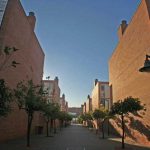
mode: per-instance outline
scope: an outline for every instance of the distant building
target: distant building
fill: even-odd
[[[47,93],[47,98],[49,102],[57,103],[60,104],[60,94],[59,81],[58,77],[54,77],[56,78],[53,80],[43,80],[44,90],[47,91],[48,95]]]
[[[146,104],[146,111],[144,117],[141,113],[141,117],[138,118],[137,116],[131,118],[133,121],[128,123],[127,127],[130,133],[126,137],[130,137],[131,132],[133,137],[138,142],[142,144],[150,144],[150,116],[150,74],[138,72],[140,68],[143,67],[146,54],[150,55],[150,0],[141,0],[141,2],[135,13],[132,18],[132,19],[128,25],[124,19],[118,29],[119,41],[116,48],[113,53],[109,61],[109,77],[110,85],[112,88],[112,98],[114,103],[118,100],[122,100],[127,97],[131,96],[135,98],[139,98],[143,104]],[[130,125],[133,124],[133,126]]]
[[[81,112],[83,115],[83,109],[84,105],[82,103],[81,108]]]
[[[68,112],[68,108],[69,110],[68,105],[68,103],[67,100],[65,106],[66,112]]]
[[[36,36],[34,31],[36,20],[36,18],[33,12],[30,12],[28,16],[26,16],[25,12],[21,4],[20,0],[0,0],[0,51],[6,47],[14,47],[18,49],[11,57],[10,61],[15,60],[15,61],[20,63],[16,68],[8,67],[10,64],[10,62],[6,63],[1,70],[0,74],[0,78],[4,78],[7,84],[10,88],[16,88],[17,83],[23,80],[26,81],[32,79],[35,84],[41,84],[43,75],[44,53]],[[13,111],[5,118],[0,118],[0,141],[5,140],[21,137],[26,135],[27,117],[24,110],[19,110],[17,105],[13,104]],[[36,129],[43,124],[40,123],[39,114],[35,113],[32,126],[32,133],[35,133]],[[0,64],[2,64],[4,58],[1,54],[0,59]]]
[[[64,112],[66,112],[66,107],[65,94],[63,94],[61,98],[60,96],[60,110]]]
[[[94,111],[96,109],[100,108],[102,106],[106,108],[106,109],[110,109],[111,101],[111,96],[110,91],[109,82],[104,82],[100,81],[99,82],[97,78],[94,83],[94,87],[92,93],[92,97],[91,95],[92,99],[92,110]]]
[[[69,113],[72,113],[77,115],[77,116],[82,114],[82,110],[81,107],[69,107],[68,110]]]
[[[92,97],[91,99],[90,95],[87,96],[86,107],[86,113],[93,111],[92,110]]]

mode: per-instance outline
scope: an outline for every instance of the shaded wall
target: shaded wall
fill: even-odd
[[[40,84],[42,79],[43,73],[44,58],[44,54],[31,25],[28,21],[28,19],[21,5],[19,0],[9,0],[6,9],[0,30],[0,47],[1,49],[5,47],[5,46],[14,47],[18,48],[19,50],[12,56],[11,60],[14,60],[20,63],[16,68],[10,68],[10,67],[0,72],[0,78],[4,78],[6,81],[8,86],[14,89],[16,85],[19,81],[33,79],[34,83],[36,84]],[[17,106],[13,103],[13,110],[11,114],[6,118],[1,118],[0,121],[0,141],[3,140],[12,139],[17,137],[24,136],[26,133],[27,116],[25,112],[21,110],[19,110]],[[32,131],[35,132],[35,126],[42,125],[44,123],[40,122],[40,118],[38,113],[36,113],[34,117],[33,123],[33,127]],[[8,62],[7,66],[10,63]],[[2,57],[1,60],[3,59]]]

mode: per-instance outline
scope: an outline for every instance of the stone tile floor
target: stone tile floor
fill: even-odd
[[[46,137],[45,135],[33,136],[31,138],[31,145],[28,149],[26,146],[26,140],[24,139],[18,139],[9,141],[4,143],[0,143],[0,150],[121,150],[121,143],[119,138],[110,137],[110,138],[103,139],[99,138],[99,135],[97,135],[93,132],[89,131],[88,129],[78,125],[72,125],[72,126],[62,129],[62,131],[57,133],[54,137]],[[142,147],[129,144],[126,144],[126,150],[150,150],[150,148]]]

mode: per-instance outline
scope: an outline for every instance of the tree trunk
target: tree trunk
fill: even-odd
[[[96,121],[97,123],[96,134],[98,134],[98,127],[99,129],[98,118]]]
[[[31,146],[30,145],[30,139],[31,127],[33,118],[33,114],[29,114],[28,112],[28,119],[27,132],[27,147]]]
[[[49,124],[49,120],[47,121],[46,122],[47,134],[47,138],[49,135],[49,130],[48,126]]]
[[[104,140],[104,121],[102,121],[102,137]]]
[[[110,135],[109,122],[109,118],[108,120],[108,123],[107,126],[108,124],[107,129],[108,137]]]
[[[53,119],[51,119],[50,124],[50,133],[52,133],[53,125]]]
[[[121,117],[122,121],[122,149],[124,149],[125,148],[124,139],[125,128],[124,123],[124,117],[122,113]]]
[[[56,134],[56,123],[54,118],[54,134]]]

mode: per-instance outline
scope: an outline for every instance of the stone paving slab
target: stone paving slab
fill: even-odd
[[[89,131],[88,129],[81,126],[76,126],[74,125],[67,128],[65,128],[60,132],[59,132],[53,137],[45,137],[45,135],[35,136],[32,137],[31,143],[31,147],[29,148],[26,147],[26,139],[19,139],[13,140],[3,143],[0,144],[0,150],[121,150],[121,143],[118,141],[111,140],[111,138],[109,139],[101,139],[98,134],[97,136],[94,132]],[[126,144],[126,150],[150,150],[150,148],[143,147]]]

